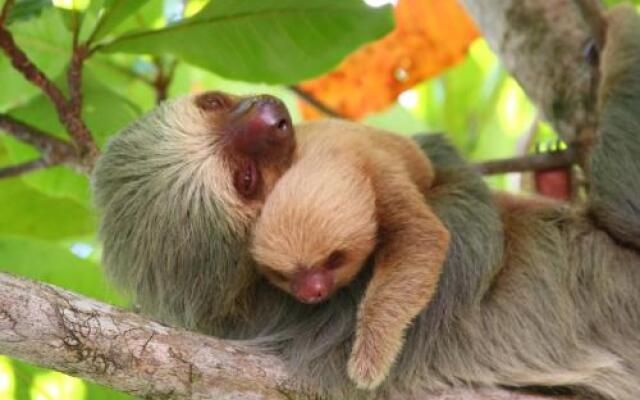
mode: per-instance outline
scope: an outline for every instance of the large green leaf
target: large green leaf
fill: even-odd
[[[103,145],[109,136],[139,116],[140,110],[126,99],[94,79],[92,69],[88,69],[85,74],[83,116],[99,145]],[[60,197],[68,197],[75,200],[87,208],[90,203],[89,183],[87,177],[65,167],[56,167],[34,172],[24,176],[24,181],[51,196]],[[65,131],[59,122],[57,114],[48,99],[40,95],[21,107],[11,110],[9,114],[18,119],[27,122],[45,131],[60,137],[67,138]],[[38,154],[32,148],[7,137],[0,136],[0,140],[5,146],[11,158],[15,163],[22,162],[36,158]]]
[[[296,82],[325,72],[335,65],[347,54],[366,42],[379,38],[390,30],[393,24],[390,7],[370,8],[360,0],[217,0],[209,3],[196,15],[163,29],[133,33],[120,37],[103,47],[102,51],[150,54],[173,54],[187,61],[229,78],[274,83],[287,83]]]
[[[27,20],[39,16],[43,10],[52,6],[51,0],[17,0],[11,9],[11,10],[7,19],[7,25],[10,25],[15,22]],[[5,2],[0,2],[1,5]]]
[[[0,368],[9,364],[10,369],[15,380],[15,392],[13,397],[9,397],[9,399],[22,400],[56,400],[60,399],[73,400],[68,397],[64,397],[63,389],[69,389],[69,378],[59,373],[53,373],[49,370],[31,365],[17,360],[11,360],[0,356]],[[106,387],[98,385],[89,381],[82,381],[83,390],[81,390],[85,400],[134,400],[134,397],[118,392]],[[43,376],[50,377],[53,375],[59,378],[49,383],[41,386]],[[0,399],[6,400],[2,397],[0,391]],[[58,395],[59,396],[52,395],[51,392]]]
[[[64,25],[60,12],[52,6],[43,10],[39,17],[23,21],[15,22],[10,28],[18,45],[24,50],[33,62],[49,76],[57,76],[63,69],[69,57],[71,44],[71,37]],[[21,73],[15,70],[3,53],[0,57],[0,110],[4,110],[14,105],[23,103],[40,92],[33,84],[25,80]]]
[[[126,303],[119,297],[106,281],[101,267],[96,263],[88,259],[80,258],[73,254],[70,248],[66,248],[59,244],[38,239],[15,236],[6,236],[0,235],[0,271],[8,272],[35,280],[49,283],[102,301],[122,305]]]
[[[126,19],[147,3],[150,0],[111,0],[95,1],[91,5],[99,4],[99,10],[100,16],[94,29],[93,38],[95,40],[99,40],[109,33]]]
[[[19,179],[5,179],[0,181],[0,235],[7,234],[28,236],[46,239],[59,239],[73,237],[81,237],[94,234],[96,229],[95,215],[87,208],[80,205],[76,202],[68,199],[50,197],[30,187]]]

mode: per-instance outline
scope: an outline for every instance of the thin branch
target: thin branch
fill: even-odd
[[[71,111],[76,118],[80,119],[82,116],[82,92],[81,88],[83,64],[88,54],[87,48],[79,44],[79,32],[80,28],[78,20],[78,13],[74,11],[73,14],[74,18],[74,22],[72,38],[72,54],[70,63],[67,74],[67,78],[70,98],[69,105]]]
[[[177,58],[171,61],[168,67],[167,67],[160,58],[154,58],[153,62],[156,68],[156,75],[152,85],[156,93],[156,105],[167,99],[168,95],[168,88],[173,80],[176,68],[178,63]]]
[[[38,159],[36,160],[27,162],[19,164],[6,167],[0,167],[0,179],[19,176],[32,171],[46,168],[52,164],[43,159]]]
[[[201,399],[229,400],[235,399],[290,400],[320,399],[318,394],[301,389],[289,374],[283,361],[278,358],[244,346],[239,342],[226,341],[162,325],[138,315],[83,297],[53,286],[0,273],[0,353],[38,365],[78,376],[141,398],[170,398],[174,400]],[[385,400],[443,400],[447,399],[484,400],[535,400],[540,398],[499,390],[472,391],[468,390],[451,390],[441,394],[420,394],[390,398]]]
[[[43,159],[50,165],[63,163],[77,168],[79,164],[74,147],[69,143],[53,136],[37,128],[15,119],[7,115],[0,113],[0,130],[5,132],[20,141],[32,146],[41,152]]]
[[[297,85],[293,85],[288,88],[295,93],[303,100],[308,104],[325,114],[331,117],[338,118],[347,119],[345,116],[334,110],[326,105],[304,90]]]
[[[600,0],[574,0],[575,3],[592,33],[597,48],[601,50],[603,48],[606,35],[606,29],[607,25],[606,20],[604,17],[604,9]]]
[[[86,166],[90,169],[98,153],[98,150],[88,129],[72,105],[66,98],[60,89],[31,61],[23,50],[18,47],[10,31],[2,24],[0,24],[0,46],[16,70],[23,74],[25,79],[41,89],[44,93],[51,101],[56,109],[59,119],[65,127],[72,138],[77,148],[81,158],[89,165]],[[7,0],[0,15],[7,15],[13,2]],[[79,68],[77,61],[75,67],[72,59],[71,68]],[[82,62],[78,63],[81,67]]]
[[[4,26],[9,16],[10,11],[15,1],[13,0],[6,0],[1,11],[0,12],[0,26]]]
[[[486,175],[491,175],[512,172],[518,172],[533,171],[567,167],[573,165],[577,160],[577,152],[572,148],[568,148],[570,149],[553,152],[499,160],[494,160],[482,162],[475,165],[478,171]]]

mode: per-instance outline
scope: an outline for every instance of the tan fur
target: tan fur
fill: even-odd
[[[433,179],[432,166],[412,140],[358,125],[330,121],[315,124],[314,129],[303,129],[298,139],[298,159],[277,183],[268,199],[254,231],[253,254],[262,271],[277,287],[289,292],[288,279],[301,268],[320,268],[333,251],[343,251],[346,255],[345,264],[333,271],[337,289],[350,283],[363,266],[377,244],[373,275],[359,308],[355,340],[348,366],[349,376],[359,387],[369,389],[377,387],[387,375],[402,347],[405,330],[434,294],[448,246],[448,232],[425,203],[424,196]]]

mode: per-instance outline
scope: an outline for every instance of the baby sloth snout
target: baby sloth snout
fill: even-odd
[[[313,268],[311,269],[303,269],[294,275],[291,284],[291,291],[299,301],[309,304],[319,303],[325,300],[332,294],[334,286],[334,281],[333,276],[330,272],[320,268]]]

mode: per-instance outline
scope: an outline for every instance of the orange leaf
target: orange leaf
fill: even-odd
[[[392,104],[399,94],[428,78],[438,74],[444,69],[453,65],[464,58],[471,42],[479,35],[474,24],[456,0],[399,0],[395,10],[396,28],[386,36],[361,48],[349,56],[333,71],[323,76],[300,84],[303,90],[332,109],[349,118],[358,119],[369,113],[381,110]],[[320,117],[321,113],[301,102],[302,115],[308,119]]]

